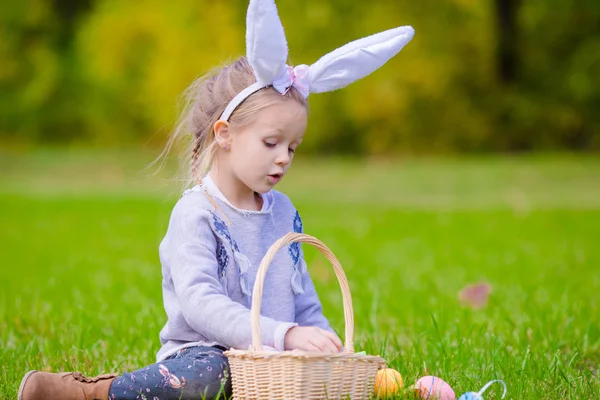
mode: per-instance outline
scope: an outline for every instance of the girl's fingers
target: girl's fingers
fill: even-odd
[[[309,339],[309,342],[318,347],[321,353],[329,354],[335,352],[335,348],[328,338],[323,335],[320,335]]]
[[[331,353],[339,353],[339,351],[340,351],[335,342],[329,335],[324,335],[327,341],[328,346],[331,351]]]
[[[327,343],[328,348],[331,350],[331,353],[337,353],[340,351],[336,344],[334,339],[329,335],[329,332],[324,331],[323,334],[323,336]]]
[[[323,334],[329,338],[333,343],[337,349],[338,352],[341,352],[343,345],[342,341],[339,339],[337,335],[331,332],[326,330],[322,330]]]
[[[308,352],[322,353],[323,351],[317,346],[311,342],[308,342],[304,347],[306,348],[302,349]]]
[[[318,341],[317,339],[309,339],[309,343],[316,348],[316,352],[321,353],[326,353],[325,349],[323,347]]]

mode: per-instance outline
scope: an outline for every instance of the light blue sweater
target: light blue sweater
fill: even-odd
[[[168,319],[160,333],[161,347],[157,355],[158,362],[182,348],[195,345],[221,345],[227,348],[248,349],[252,342],[250,318],[251,293],[260,262],[271,245],[289,231],[302,232],[302,221],[297,211],[287,196],[274,190],[265,195],[265,207],[260,211],[241,210],[230,204],[209,177],[205,177],[203,185],[220,208],[215,210],[200,185],[186,191],[173,209],[166,235],[159,247],[163,278],[162,284],[164,306]],[[296,242],[279,251],[270,266],[266,276],[261,309],[261,329],[263,344],[283,352],[285,333],[294,326],[315,326],[332,331],[322,312],[321,304],[305,265],[300,245]],[[231,226],[225,223],[224,213],[231,222]]]

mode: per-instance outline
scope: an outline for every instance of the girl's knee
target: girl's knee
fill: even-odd
[[[192,348],[174,357],[141,369],[132,373],[126,373],[116,379],[111,388],[111,399],[122,400],[145,398],[151,399],[155,397],[168,400],[195,399],[225,399],[231,396],[231,385],[228,361],[221,351],[202,348]]]
[[[230,396],[231,392],[231,383],[228,363],[226,358],[223,356],[221,357],[214,357],[205,361],[209,362],[195,362],[187,375],[188,377],[185,387],[184,393],[189,396],[195,398],[215,399],[220,395],[220,400]]]

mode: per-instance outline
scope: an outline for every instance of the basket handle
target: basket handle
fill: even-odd
[[[341,288],[344,309],[345,327],[345,338],[344,353],[354,353],[354,345],[353,341],[354,329],[354,317],[350,290],[345,273],[341,265],[335,256],[327,246],[319,240],[312,236],[301,233],[296,233],[290,232],[279,239],[271,246],[263,258],[258,270],[255,283],[253,290],[253,296],[251,310],[252,337],[253,349],[256,351],[262,351],[262,339],[260,329],[260,314],[262,299],[264,282],[267,270],[277,252],[286,245],[296,242],[302,242],[310,244],[317,248],[331,263],[333,267]]]

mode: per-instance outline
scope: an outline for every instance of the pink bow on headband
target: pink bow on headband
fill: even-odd
[[[288,65],[287,67],[273,83],[273,87],[284,96],[288,91],[293,86],[302,94],[304,98],[307,98],[309,94],[309,82],[308,77],[309,69],[308,65],[303,64],[293,67]]]

